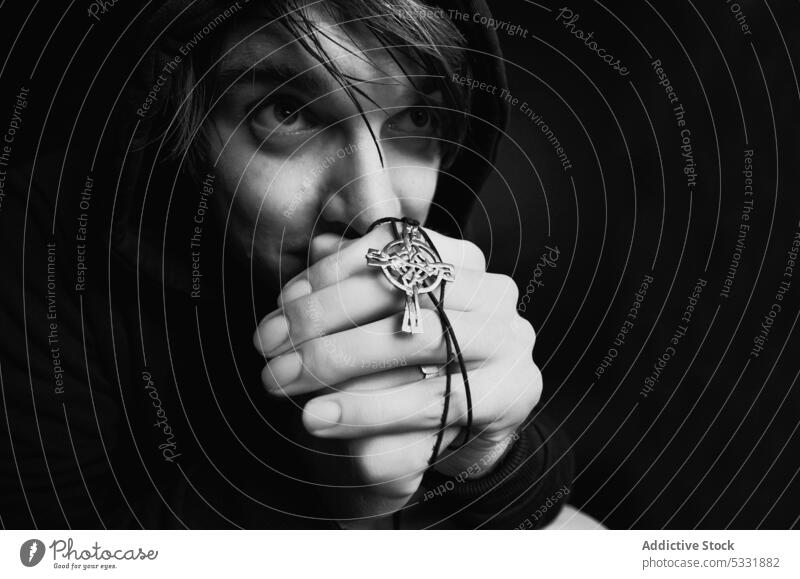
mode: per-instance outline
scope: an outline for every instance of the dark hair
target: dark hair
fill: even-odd
[[[456,74],[467,74],[468,62],[464,49],[464,38],[444,10],[416,0],[321,0],[312,4],[326,11],[334,22],[341,22],[348,35],[354,23],[361,25],[378,40],[405,73],[395,54],[400,53],[433,77],[434,85],[442,92],[443,102],[434,112],[441,121],[443,162],[445,167],[452,163],[466,132],[466,116],[470,108],[469,92],[453,80]],[[200,174],[199,167],[208,161],[205,155],[209,138],[208,125],[204,120],[217,98],[216,73],[219,64],[224,33],[237,19],[247,18],[254,5],[260,4],[267,19],[278,22],[335,78],[363,116],[364,112],[355,94],[363,94],[326,54],[316,35],[328,36],[307,14],[307,2],[300,0],[263,0],[254,3],[217,30],[208,43],[192,51],[175,72],[174,86],[162,115],[169,128],[164,132],[169,159],[177,159],[186,154],[186,170],[193,176]],[[454,120],[456,114],[464,115],[461,123]],[[412,76],[409,81],[418,88]]]

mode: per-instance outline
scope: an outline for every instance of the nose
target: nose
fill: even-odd
[[[321,216],[323,221],[343,227],[362,236],[374,221],[382,217],[402,217],[402,204],[392,180],[391,170],[388,165],[387,157],[369,131],[363,124],[357,131],[356,138],[337,149],[333,155],[335,159],[329,172],[325,185],[328,192],[323,201]]]

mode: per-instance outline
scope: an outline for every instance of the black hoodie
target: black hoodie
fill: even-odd
[[[183,231],[168,230],[183,197],[195,198],[201,186],[175,171],[153,145],[157,115],[136,115],[158,75],[179,47],[233,3],[210,0],[176,0],[143,9],[126,32],[132,41],[132,71],[112,104],[108,128],[95,151],[67,151],[41,158],[23,170],[9,172],[0,219],[1,266],[7,277],[0,288],[0,384],[8,441],[0,446],[0,516],[5,527],[144,528],[337,528],[319,486],[331,483],[324,473],[299,459],[303,450],[283,433],[299,431],[299,413],[266,397],[257,378],[263,361],[254,351],[249,338],[266,305],[238,299],[235,291],[251,281],[237,266],[204,269],[205,277],[226,280],[199,300],[191,299],[191,264]],[[439,527],[472,528],[543,527],[556,515],[571,483],[572,463],[564,440],[541,414],[533,413],[510,452],[491,475],[463,483],[429,471],[415,500],[438,512]],[[489,172],[506,114],[501,100],[476,91],[465,149],[451,168],[460,180],[440,178],[434,204],[447,209],[432,213],[427,226],[455,235],[466,220],[473,196],[464,194],[464,186],[478,191]],[[455,20],[467,40],[473,75],[497,86],[506,86],[497,36],[478,19]],[[437,5],[466,14],[490,15],[485,3],[447,1]],[[203,245],[214,246],[214,231],[206,231]],[[162,95],[170,94],[170,77],[159,87]]]

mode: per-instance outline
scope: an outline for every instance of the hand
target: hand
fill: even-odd
[[[419,364],[442,364],[447,356],[440,320],[428,296],[420,295],[424,333],[408,334],[400,331],[406,296],[388,282],[380,270],[366,267],[365,255],[370,248],[382,248],[393,239],[389,226],[380,226],[362,238],[344,242],[334,235],[322,235],[311,240],[311,266],[286,284],[278,299],[279,309],[263,318],[254,336],[255,347],[269,359],[261,378],[268,391],[278,397],[318,392],[303,408],[303,424],[315,438],[345,440],[365,492],[375,504],[367,510],[401,508],[418,488],[432,452],[443,411],[444,376],[423,380]],[[464,472],[479,476],[488,472],[512,439],[512,435],[538,401],[541,393],[541,376],[531,357],[535,334],[530,324],[517,314],[518,289],[509,276],[486,273],[484,255],[474,244],[427,231],[444,261],[455,266],[455,281],[446,285],[444,306],[460,345],[469,373],[473,407],[472,440],[453,452],[445,449],[459,434],[467,419],[467,402],[460,372],[453,372],[447,427],[435,469],[452,476]]]

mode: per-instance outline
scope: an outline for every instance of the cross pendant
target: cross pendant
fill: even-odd
[[[416,286],[410,291],[406,291],[406,301],[403,321],[402,330],[408,333],[425,333],[420,315],[419,296]]]
[[[444,281],[454,282],[454,270],[453,265],[441,262],[437,252],[426,242],[426,238],[421,235],[417,226],[407,224],[402,237],[386,245],[383,250],[369,249],[366,255],[367,265],[381,268],[386,278],[391,284],[405,293],[406,300],[402,328],[404,332],[415,334],[424,332],[418,295],[434,291]]]

